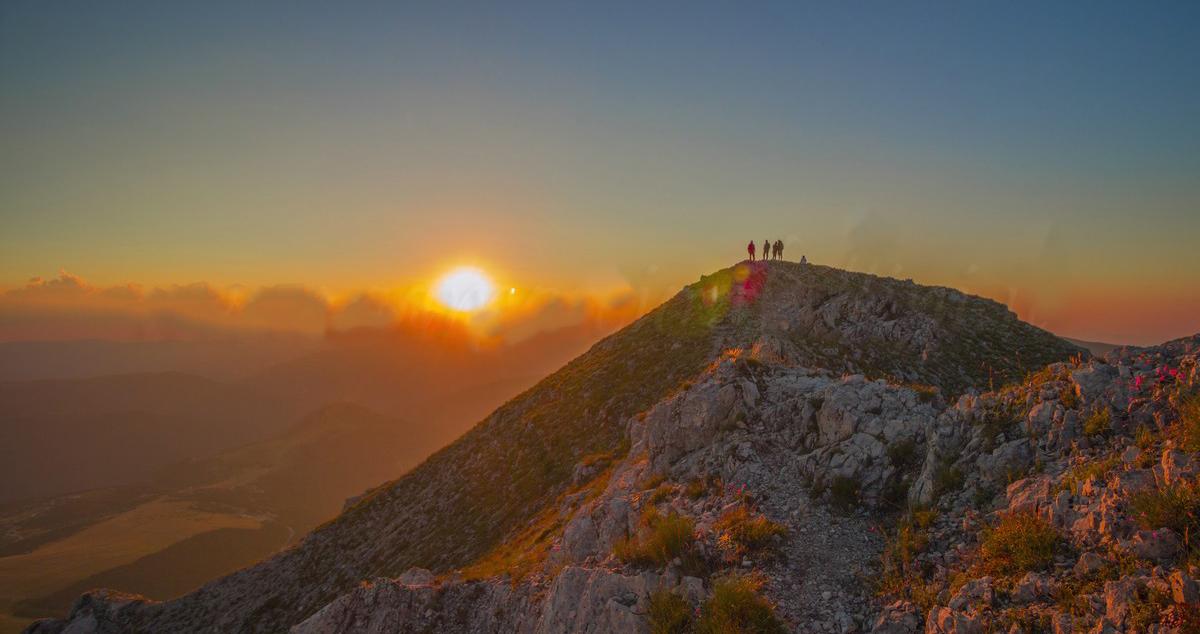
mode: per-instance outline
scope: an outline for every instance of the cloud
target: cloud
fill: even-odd
[[[321,332],[327,329],[329,321],[329,306],[327,300],[313,290],[298,286],[276,286],[261,289],[246,303],[241,312],[241,318],[249,325],[270,329],[306,332]]]
[[[34,278],[24,285],[0,293],[0,341],[92,338],[130,340],[188,339],[203,340],[244,331],[273,331],[330,337],[343,341],[406,340],[437,341],[443,350],[516,343],[544,333],[584,325],[590,331],[608,331],[633,320],[649,306],[635,291],[627,290],[605,296],[569,295],[547,290],[520,289],[512,293],[502,293],[490,308],[469,316],[446,313],[415,288],[384,294],[362,291],[350,294],[348,300],[334,301],[313,288],[297,285],[282,285],[251,289],[236,287],[221,288],[204,281],[147,288],[135,283],[100,287],[63,270],[53,279]]]
[[[330,317],[330,327],[334,330],[349,330],[359,328],[383,328],[397,322],[396,310],[384,300],[364,293],[356,296],[352,300],[333,311]]]
[[[58,277],[47,280],[40,277],[32,277],[24,287],[9,290],[5,295],[14,298],[33,300],[67,300],[82,297],[95,290],[81,278],[63,270],[59,270]]]

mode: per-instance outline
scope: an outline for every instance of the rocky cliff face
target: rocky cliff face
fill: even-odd
[[[787,626],[797,631],[851,631],[924,622],[927,606],[900,602],[883,610],[874,585],[892,522],[911,506],[948,505],[944,519],[959,512],[955,501],[997,496],[1008,481],[1078,447],[1080,418],[1040,402],[1042,385],[963,397],[1078,353],[1078,349],[1017,319],[1001,305],[953,291],[813,266],[763,262],[710,275],[496,411],[468,434],[403,477],[374,490],[294,548],[171,602],[154,603],[106,593],[85,594],[66,621],[41,621],[32,631],[280,631],[292,626],[300,632],[375,631],[646,631],[664,613],[717,620],[722,605],[742,608],[763,627]],[[1095,364],[1051,370],[1080,376],[1076,407],[1090,406],[1111,388],[1086,373]],[[1021,424],[1001,424],[987,417],[992,402],[1020,404]]]

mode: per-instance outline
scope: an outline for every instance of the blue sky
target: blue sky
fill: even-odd
[[[407,285],[459,261],[481,264],[513,283],[556,288],[673,287],[737,259],[746,240],[782,237],[817,261],[964,288],[1013,303],[1027,318],[1097,336],[1159,336],[1199,326],[1187,311],[1200,307],[1200,256],[1192,243],[1200,231],[1200,10],[1195,3],[659,3],[356,3],[16,3],[0,8],[0,285],[66,269],[101,283],[210,281],[219,284],[299,283],[334,289]],[[1107,326],[1087,326],[1082,305],[1125,315]],[[1139,332],[1140,309],[1172,317],[1149,333]]]

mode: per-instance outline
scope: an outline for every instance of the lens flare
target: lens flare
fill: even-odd
[[[435,295],[440,302],[447,307],[454,310],[467,312],[476,310],[488,304],[492,299],[495,293],[494,285],[488,277],[480,270],[469,267],[460,267],[446,274],[438,281],[434,290]]]

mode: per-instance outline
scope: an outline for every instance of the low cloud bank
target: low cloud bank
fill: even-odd
[[[360,292],[334,299],[315,289],[297,285],[277,285],[248,290],[240,287],[222,288],[203,282],[147,288],[137,284],[98,286],[71,272],[61,271],[55,278],[31,278],[25,285],[0,292],[0,341],[42,341],[92,339],[130,341],[226,339],[244,334],[284,333],[349,340],[399,333],[472,346],[516,343],[544,333],[579,326],[595,330],[614,329],[636,318],[652,305],[630,291],[601,296],[563,294],[551,291],[523,290],[502,293],[490,307],[469,315],[452,313],[437,307],[421,288],[388,293]]]

